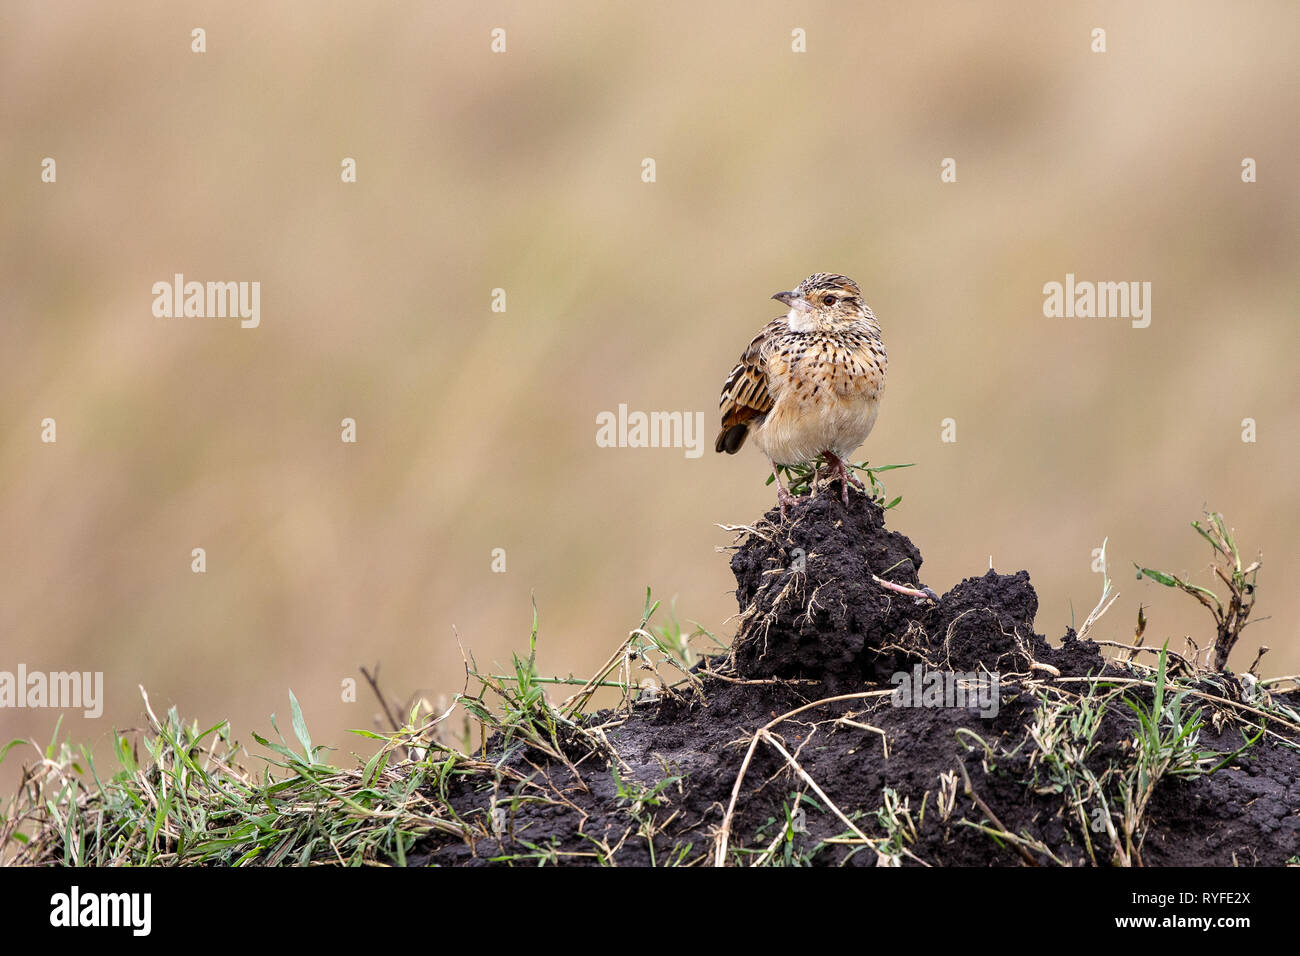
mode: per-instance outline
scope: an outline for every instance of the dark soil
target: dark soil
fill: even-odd
[[[1086,694],[1088,684],[1064,679],[1103,675],[1115,678],[1150,677],[1151,671],[1105,662],[1095,644],[1068,631],[1057,646],[1033,631],[1038,601],[1026,570],[1005,576],[991,571],[962,581],[936,601],[888,591],[871,576],[920,589],[922,555],[907,537],[886,529],[881,509],[856,492],[845,508],[832,485],[817,497],[800,499],[783,525],[775,509],[739,541],[732,558],[740,616],[732,652],[703,662],[701,694],[684,684],[621,715],[602,711],[595,723],[627,718],[604,732],[615,753],[578,745],[568,755],[581,779],[563,764],[493,738],[485,755],[560,791],[550,802],[518,802],[498,838],[487,834],[472,844],[441,835],[416,848],[408,863],[478,865],[554,853],[558,863],[596,863],[598,846],[620,865],[647,865],[653,862],[712,863],[718,833],[754,732],[786,712],[823,698],[895,688],[890,675],[921,668],[1001,674],[1000,706],[995,717],[981,717],[978,706],[894,707],[888,695],[820,704],[772,727],[772,733],[830,799],[873,841],[888,836],[877,815],[888,787],[908,800],[918,832],[902,865],[1090,865],[1082,827],[1059,793],[1037,791],[1026,734],[1040,701],[1023,686],[1031,679]],[[1213,775],[1161,780],[1148,808],[1140,861],[1146,865],[1281,865],[1300,854],[1300,748],[1268,736]],[[804,830],[774,854],[816,864],[877,865],[875,848],[823,842],[849,831],[771,744],[760,742],[744,775],[729,832],[729,862],[750,862],[780,834],[795,793],[806,793]],[[1089,767],[1131,761],[1135,719],[1118,700],[1107,711]],[[487,821],[489,802],[525,790],[487,777],[459,777],[448,798],[461,819]],[[1241,711],[1188,697],[1186,707],[1206,706],[1200,748],[1229,754],[1243,745]],[[657,806],[619,798],[613,768],[648,788],[673,775]],[[1018,848],[962,821],[1015,833],[1052,851]],[[1241,700],[1240,683],[1228,674],[1203,683],[1206,692]],[[939,805],[942,775],[955,773],[956,799],[945,821]],[[1115,863],[1105,833],[1090,833],[1097,864]],[[1285,722],[1269,721],[1270,731],[1295,741]],[[1150,703],[1152,692],[1139,686],[1130,695]],[[1274,697],[1296,709],[1299,695]]]

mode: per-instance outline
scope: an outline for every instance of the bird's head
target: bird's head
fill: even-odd
[[[788,317],[791,328],[796,331],[809,331],[815,328],[830,328],[855,322],[871,317],[871,312],[864,302],[858,284],[844,275],[816,273],[803,280],[795,289],[778,293],[771,297],[789,307]]]

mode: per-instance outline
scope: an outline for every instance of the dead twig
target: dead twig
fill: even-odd
[[[1014,838],[1015,835],[1011,833],[989,806],[982,800],[974,790],[967,771],[963,763],[959,761],[958,765],[963,779],[964,794],[969,797],[979,808],[998,828],[1001,833]],[[1039,865],[1026,848],[1017,840],[1013,839],[1014,844],[1027,865],[1034,867]]]
[[[817,707],[848,700],[859,700],[892,695],[896,692],[892,689],[855,693],[820,699],[801,706],[776,717],[753,733],[735,781],[727,808],[715,839],[714,866],[725,866],[731,827],[742,784],[758,745],[766,732],[798,714]]]
[[[904,595],[920,599],[929,600],[937,603],[939,599],[938,595],[926,585],[918,589],[888,581],[872,573],[871,577],[878,584],[888,590]]]

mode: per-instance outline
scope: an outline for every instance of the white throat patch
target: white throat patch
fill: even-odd
[[[793,331],[798,332],[808,332],[813,330],[814,326],[814,322],[810,311],[802,311],[792,307],[787,314],[788,327]]]

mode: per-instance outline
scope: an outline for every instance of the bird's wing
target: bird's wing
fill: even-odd
[[[766,414],[774,405],[774,397],[769,389],[766,367],[766,347],[785,319],[781,318],[771,323],[753,339],[728,377],[722,389],[720,404],[722,429],[716,444],[717,450],[733,453],[739,449],[747,434],[749,425]]]

